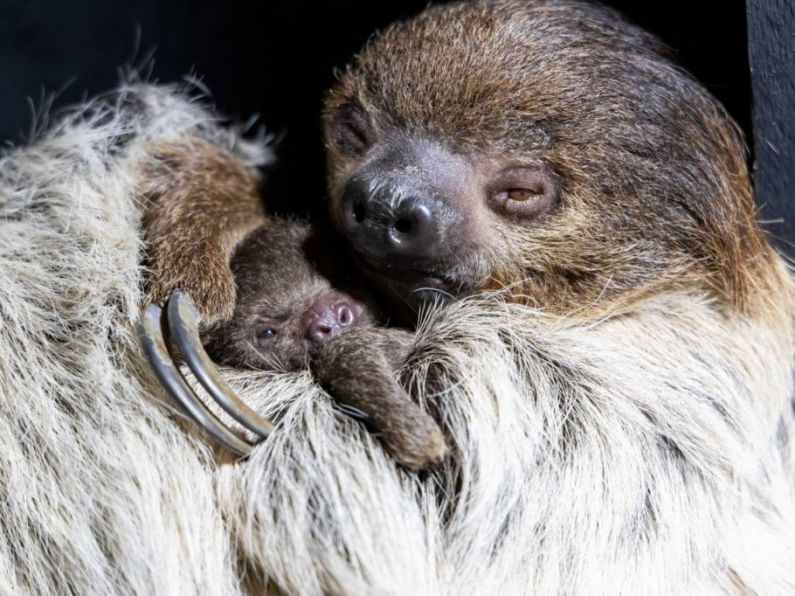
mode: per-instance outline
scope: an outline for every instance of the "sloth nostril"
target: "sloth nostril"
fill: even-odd
[[[365,220],[366,216],[366,208],[363,201],[359,200],[354,203],[352,211],[353,217],[355,222],[361,224]]]
[[[401,234],[410,234],[412,231],[414,226],[412,220],[408,218],[404,217],[399,219],[395,222],[394,229]]]
[[[319,345],[324,343],[334,335],[336,331],[335,326],[324,322],[315,321],[315,322],[309,324],[306,331],[306,337],[312,344]]]
[[[338,316],[339,322],[342,326],[349,326],[353,321],[353,313],[351,309],[347,306],[344,305],[339,308]]]

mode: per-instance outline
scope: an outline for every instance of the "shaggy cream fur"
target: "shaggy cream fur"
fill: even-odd
[[[237,591],[236,552],[224,523],[214,489],[214,464],[205,445],[182,432],[159,401],[162,397],[140,355],[136,332],[141,290],[139,211],[133,191],[136,154],[148,140],[190,133],[205,135],[233,149],[253,166],[269,156],[263,147],[239,144],[236,133],[221,127],[202,106],[171,90],[144,86],[125,90],[84,106],[28,146],[8,153],[0,162],[0,514],[2,525],[0,545],[0,592],[37,594],[196,593],[229,594]]]
[[[726,320],[706,297],[684,293],[660,295],[585,327],[504,301],[499,294],[471,298],[426,314],[412,354],[403,371],[403,381],[442,422],[455,452],[438,474],[418,477],[401,471],[357,422],[340,413],[306,374],[225,371],[242,396],[280,424],[247,462],[218,463],[205,439],[184,426],[143,362],[135,330],[141,301],[142,253],[134,180],[143,149],[151,142],[195,134],[230,149],[249,167],[266,163],[271,155],[262,140],[247,142],[199,102],[174,89],[135,84],[83,107],[26,147],[8,152],[0,163],[0,586],[2,593],[78,593],[233,594],[261,588],[266,577],[289,593],[510,594],[656,594],[795,593],[795,499],[792,394],[793,335],[788,287],[764,320]]]

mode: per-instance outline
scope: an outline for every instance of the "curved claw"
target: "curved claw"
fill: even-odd
[[[198,331],[199,314],[190,296],[182,290],[176,290],[170,298],[167,307],[167,319],[172,338],[179,348],[186,363],[201,384],[214,400],[233,418],[246,428],[265,438],[273,431],[273,425],[267,421],[240,399],[221,377],[217,369],[202,346]]]
[[[207,407],[195,394],[183,377],[174,363],[163,334],[162,323],[162,308],[156,304],[152,304],[147,307],[142,315],[139,327],[139,335],[145,353],[158,379],[163,386],[178,402],[192,419],[220,443],[232,452],[244,457],[250,454],[254,446],[229,430]]]

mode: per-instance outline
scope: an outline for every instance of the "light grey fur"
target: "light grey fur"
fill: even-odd
[[[440,418],[454,452],[437,475],[422,478],[401,471],[358,423],[335,409],[306,373],[225,372],[242,397],[281,423],[246,462],[217,464],[203,438],[186,433],[144,364],[134,333],[141,300],[141,242],[134,181],[143,148],[152,141],[197,134],[232,151],[252,167],[271,159],[262,142],[244,143],[235,129],[223,126],[207,108],[172,89],[133,85],[88,119],[70,117],[28,147],[9,152],[0,165],[0,593],[80,593],[234,594],[243,591],[242,570],[269,577],[289,593],[410,594],[656,594],[795,593],[791,294],[781,295],[780,309],[765,320],[726,320],[706,297],[683,292],[646,299],[628,311],[585,326],[506,302],[498,294],[469,299],[427,313],[402,377],[409,389]]]
[[[237,589],[235,555],[214,492],[212,458],[203,443],[183,433],[157,401],[162,395],[142,362],[135,330],[140,304],[142,244],[139,229],[140,210],[133,193],[136,155],[150,140],[195,133],[210,137],[253,165],[268,157],[262,147],[239,144],[236,134],[217,125],[204,107],[171,90],[145,86],[129,88],[63,118],[55,128],[25,148],[9,152],[0,162],[0,540],[0,592],[45,594],[190,593],[231,594]]]

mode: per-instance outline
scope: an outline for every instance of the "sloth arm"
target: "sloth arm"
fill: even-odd
[[[145,303],[167,299],[176,289],[183,289],[190,294],[202,316],[202,324],[207,328],[232,318],[236,296],[236,286],[229,262],[233,249],[246,235],[265,221],[263,206],[259,194],[260,178],[252,171],[240,164],[231,154],[199,138],[191,137],[150,146],[139,172],[136,190],[143,203],[142,229],[147,248],[147,264],[149,272],[145,287]]]
[[[379,436],[387,451],[402,465],[410,470],[424,469],[440,462],[445,455],[446,445],[441,429],[429,414],[421,409],[395,379],[398,367],[402,365],[412,344],[413,334],[403,330],[362,326],[344,332],[331,339],[312,362],[312,371],[317,382],[339,403],[361,412],[369,425]]]

